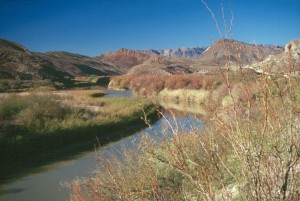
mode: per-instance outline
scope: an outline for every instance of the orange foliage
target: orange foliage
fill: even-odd
[[[194,75],[189,74],[189,75],[185,74],[169,75],[160,75],[146,74],[144,75],[125,75],[112,77],[111,82],[112,85],[115,86],[130,89],[135,93],[145,97],[158,94],[164,88],[173,90],[176,89],[205,89],[207,90],[214,89],[222,84],[223,80],[222,75],[200,75],[192,74]]]

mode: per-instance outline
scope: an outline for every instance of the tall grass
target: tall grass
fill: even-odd
[[[208,113],[203,117],[207,123],[206,131],[199,133],[196,128],[186,133],[179,133],[176,126],[171,129],[172,138],[157,144],[146,138],[141,145],[138,154],[134,150],[125,152],[125,160],[113,155],[108,158],[98,158],[101,168],[90,178],[73,180],[71,200],[290,200],[295,201],[300,199],[300,105],[300,80],[290,72],[287,76],[261,74],[250,82],[248,77],[241,65],[237,66],[239,79],[232,79],[229,72],[231,67],[230,57],[228,57],[227,72],[222,72],[223,83],[221,92],[216,92],[221,88],[210,88],[212,97],[217,97],[218,101],[213,101],[207,105]],[[219,33],[221,33],[219,26],[213,12],[204,1],[203,1],[216,23]],[[153,83],[154,88],[160,89],[162,80],[157,83]],[[220,98],[214,93],[226,95],[226,99]],[[221,36],[230,34],[225,25],[225,34]],[[287,69],[293,69],[293,66],[286,66]],[[224,17],[224,11],[222,6],[222,12]]]
[[[41,94],[32,94],[22,96],[18,95],[10,95],[6,98],[0,99],[0,113],[1,124],[5,123],[13,125],[18,124],[24,129],[23,132],[27,132],[46,135],[54,132],[54,127],[58,130],[71,128],[80,126],[77,124],[80,122],[85,125],[95,125],[110,121],[119,121],[123,118],[130,119],[132,114],[138,112],[142,112],[143,106],[148,109],[151,107],[151,102],[140,99],[114,98],[98,98],[104,95],[102,92],[96,92],[82,91],[79,93],[71,94],[71,92],[65,97],[61,97],[57,95]]]
[[[1,183],[22,173],[29,171],[42,165],[66,158],[86,150],[93,150],[94,146],[99,143],[104,144],[132,134],[146,126],[142,119],[145,115],[152,119],[156,118],[156,107],[149,101],[143,99],[133,98],[102,98],[91,96],[91,90],[83,91],[66,91],[59,95],[43,94],[43,93],[24,95],[8,95],[8,97],[0,99],[0,159],[1,157],[0,173]],[[94,90],[98,95],[101,91]]]

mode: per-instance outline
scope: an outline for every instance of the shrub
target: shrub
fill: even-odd
[[[224,80],[223,80],[221,75],[179,75],[181,74],[173,75],[157,75],[148,74],[144,75],[128,75],[116,76],[111,79],[109,86],[114,87],[126,89],[132,89],[133,93],[139,96],[146,97],[156,97],[162,90],[167,89],[171,90],[184,89],[198,90],[200,89],[211,90],[216,89],[221,86]]]
[[[8,120],[9,119],[13,116],[17,114],[22,110],[30,105],[30,99],[29,99],[26,97],[18,97],[15,95],[5,98],[0,100],[0,121]]]
[[[50,123],[46,123],[54,119],[58,120],[62,120],[65,116],[67,113],[66,109],[62,107],[60,103],[57,99],[50,95],[35,95],[31,97],[30,98],[31,104],[27,106],[27,108],[22,111],[19,116],[21,120],[25,127],[32,131],[38,131],[45,128]]]
[[[204,116],[207,120],[207,129],[201,133],[194,129],[187,133],[177,133],[176,127],[173,128],[172,138],[157,144],[148,139],[143,140],[139,151],[131,150],[125,152],[125,156],[121,159],[113,155],[107,158],[99,158],[102,167],[93,178],[80,181],[74,181],[72,199],[89,197],[94,199],[109,200],[245,200],[298,200],[299,196],[300,154],[300,138],[299,113],[295,110],[298,106],[300,88],[298,84],[288,77],[284,83],[281,79],[269,79],[264,75],[251,85],[241,82],[237,84],[228,80],[227,97],[230,104],[216,106],[212,115]]]

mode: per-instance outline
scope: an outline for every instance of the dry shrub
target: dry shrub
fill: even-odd
[[[110,84],[109,82],[109,87],[115,87],[123,89],[128,89],[130,81],[134,78],[133,77],[132,75],[123,75],[121,76],[117,76],[111,77]]]
[[[300,196],[300,142],[300,117],[299,113],[300,95],[300,89],[299,80],[290,74],[286,77],[263,75],[251,82],[246,79],[238,79],[230,80],[230,76],[224,76],[223,84],[217,88],[216,94],[211,93],[218,98],[209,114],[205,117],[207,124],[206,130],[200,133],[196,128],[187,133],[180,133],[176,128],[172,126],[171,138],[158,144],[152,142],[148,139],[144,140],[139,151],[125,151],[125,156],[120,159],[116,156],[101,159],[101,169],[90,179],[85,180],[80,186],[82,191],[79,197],[84,194],[87,199],[98,200],[293,200],[299,200]],[[232,103],[222,106],[219,102],[224,93]],[[178,75],[177,79],[185,80]]]
[[[141,96],[145,97],[157,95],[163,88],[164,90],[165,84],[166,76],[162,75],[139,75],[141,76],[134,77],[131,81],[129,87],[133,92]]]
[[[77,180],[75,180],[71,183],[72,193],[71,200],[74,201],[86,201],[85,196],[84,197],[83,192],[81,188],[80,181],[78,178]]]
[[[275,85],[265,76],[260,81],[260,92],[256,94],[256,100],[251,99],[252,96],[247,96],[250,98],[245,98],[233,101],[233,105],[227,109],[223,108],[216,115],[213,131],[214,130],[223,136],[225,140],[230,140],[233,151],[232,155],[234,163],[239,165],[240,169],[239,187],[238,188],[240,198],[246,199],[267,200],[295,200],[299,199],[299,174],[300,140],[299,135],[300,131],[299,124],[299,117],[294,108],[295,101],[298,101],[294,97],[299,91],[299,85],[288,81],[284,86],[275,80],[280,88]],[[239,101],[245,104],[238,104]]]
[[[190,87],[192,80],[193,79],[190,79],[183,75],[172,75],[171,77],[170,75],[166,81],[166,88],[169,89],[179,89],[186,88]]]
[[[87,193],[87,198],[94,200],[176,200],[195,199],[205,193],[208,198],[212,198],[214,191],[218,190],[221,186],[212,186],[211,181],[220,179],[221,175],[212,162],[218,159],[209,157],[211,156],[205,152],[212,152],[210,145],[211,140],[208,135],[199,136],[196,132],[174,137],[168,142],[164,142],[158,146],[150,142],[149,139],[145,139],[143,146],[143,153],[132,151],[126,152],[125,161],[116,156],[112,156],[108,159],[98,158],[102,167],[97,171],[96,176],[92,179],[82,180],[80,186],[78,181],[74,181],[75,186],[72,187],[73,191],[71,198],[73,200]],[[205,140],[204,144],[198,143]],[[206,194],[209,190],[212,194]]]
[[[191,86],[214,90],[211,94],[213,98],[212,106],[208,105],[210,109],[209,115],[205,116],[207,124],[206,130],[200,133],[196,128],[187,133],[179,133],[176,126],[172,129],[172,138],[155,145],[148,139],[144,140],[141,148],[138,153],[126,152],[125,157],[121,159],[114,157],[101,160],[102,167],[94,177],[85,181],[81,186],[93,200],[243,200],[300,200],[300,107],[300,89],[299,78],[295,77],[291,71],[284,77],[283,75],[275,76],[263,74],[259,77],[252,75],[248,76],[242,68],[238,66],[238,75],[228,74],[231,62],[229,51],[227,64],[228,70],[223,74],[223,81],[220,80],[220,76],[212,76],[195,78],[183,75],[174,75],[166,78],[164,87],[168,89],[177,89]],[[204,0],[202,1],[211,13],[222,38],[222,34],[214,14]],[[148,88],[141,79],[138,84],[133,85],[139,89]],[[230,103],[222,105],[224,94]],[[231,31],[225,30],[226,36]],[[290,65],[286,69],[293,69]],[[131,84],[135,83],[133,78]],[[223,19],[224,13],[222,6]]]
[[[179,75],[181,74],[173,75],[158,75],[147,74],[143,75],[127,75],[117,76],[112,78],[109,86],[112,87],[131,89],[133,93],[139,96],[146,97],[156,97],[158,93],[164,89],[174,90],[181,89],[195,89],[195,90],[199,89],[212,90],[217,88],[222,84],[223,80],[221,75]]]

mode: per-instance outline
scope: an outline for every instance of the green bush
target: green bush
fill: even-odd
[[[62,120],[66,116],[67,112],[66,108],[63,108],[58,100],[53,97],[49,95],[36,95],[31,97],[30,98],[31,104],[25,109],[19,114],[19,118],[20,118],[25,127],[32,131],[38,131],[46,127],[46,125],[49,125],[49,122],[55,120]]]
[[[11,96],[7,97],[9,98],[0,99],[0,121],[8,120],[9,119],[13,116],[17,114],[24,109],[30,105],[31,103],[30,99],[27,97],[18,97],[15,95]]]

